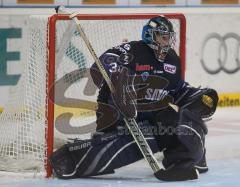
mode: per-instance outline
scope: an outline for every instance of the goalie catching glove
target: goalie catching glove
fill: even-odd
[[[196,88],[192,87],[187,83],[183,83],[185,84],[182,84],[181,88],[175,91],[175,93],[178,93],[173,97],[178,98],[175,102],[174,104],[178,105],[181,109],[185,108],[198,115],[202,118],[202,119],[211,117],[215,112],[217,107],[218,100],[218,96],[217,92],[213,89],[209,88]]]

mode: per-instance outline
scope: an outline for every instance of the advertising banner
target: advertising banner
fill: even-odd
[[[54,2],[54,0],[17,0],[17,3],[20,4],[53,4]]]
[[[162,4],[175,4],[175,0],[141,0],[141,4],[157,4],[155,5]]]
[[[52,6],[62,4],[60,5],[71,6],[94,6],[99,7],[108,5],[113,6],[130,6],[128,7],[135,6],[162,6],[160,5],[167,6],[180,6],[178,5],[185,6],[200,6],[204,5],[204,6],[235,5],[239,5],[240,0],[3,0],[0,2],[0,6],[15,6],[13,7],[21,6],[19,7],[28,6],[33,6],[37,7],[40,6]]]
[[[240,19],[240,14],[211,14],[205,15],[195,14],[187,16],[187,60],[186,79],[192,84],[196,86],[211,87],[216,89],[220,93],[225,93],[224,95],[220,95],[221,100],[220,104],[223,106],[227,105],[230,106],[240,105],[240,44],[240,28],[238,23]]]
[[[28,16],[5,15],[1,15],[0,18],[0,75],[0,107],[4,105],[8,101],[9,97],[9,93],[11,92],[11,88],[17,85],[23,71],[23,64],[27,59],[27,32],[26,34],[28,24],[27,21]]]
[[[239,0],[202,0],[202,4],[238,4],[239,2]]]
[[[116,4],[116,0],[103,0],[99,1],[95,0],[82,0],[82,4],[101,4],[99,5],[104,4],[110,4],[108,5],[112,4],[114,4],[112,5]]]

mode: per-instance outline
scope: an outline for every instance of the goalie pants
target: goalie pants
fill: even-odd
[[[131,164],[143,158],[143,157],[138,147],[130,134],[126,128],[121,127],[109,132],[98,132],[93,135],[92,139],[84,140],[77,140],[73,143],[67,144],[55,152],[53,154],[50,159],[51,164],[57,177],[65,179],[82,177],[113,173],[115,169]],[[152,124],[145,120],[145,121],[138,122],[145,137],[153,152],[164,151],[163,165],[167,167],[179,160],[188,160],[190,164],[194,166],[203,156],[204,148],[204,138],[205,132],[202,122],[195,118],[190,111],[186,110],[180,112],[179,124],[176,131],[171,133],[169,132],[161,133],[162,129],[156,128],[158,124]]]

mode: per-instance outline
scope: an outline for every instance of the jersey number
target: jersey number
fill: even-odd
[[[117,63],[111,63],[110,66],[109,71],[110,73],[114,73],[117,72],[117,66],[118,68]]]

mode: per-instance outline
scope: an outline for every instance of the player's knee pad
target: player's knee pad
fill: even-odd
[[[180,116],[179,123],[177,131],[177,136],[180,141],[186,148],[192,159],[197,162],[201,159],[204,153],[205,139],[205,135],[206,135],[208,131],[206,126],[201,118],[192,112],[187,109],[182,109],[184,110],[180,110]]]

